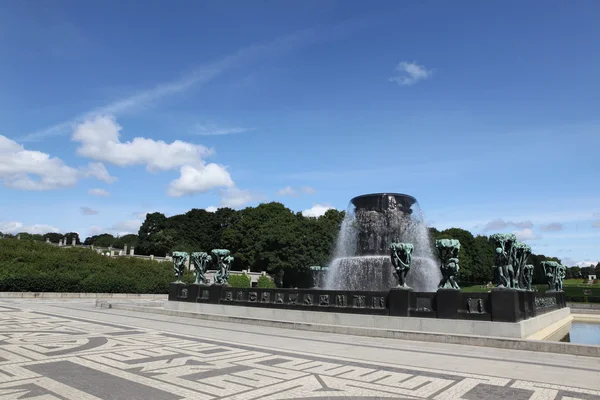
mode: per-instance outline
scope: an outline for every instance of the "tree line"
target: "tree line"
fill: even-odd
[[[345,213],[334,209],[328,210],[321,218],[306,217],[287,208],[282,203],[272,202],[237,210],[222,208],[212,213],[202,209],[193,209],[183,214],[167,217],[160,212],[148,213],[137,234],[118,237],[105,233],[86,238],[82,244],[104,247],[123,248],[125,244],[130,248],[134,245],[136,254],[162,256],[175,251],[208,251],[219,248],[229,249],[235,258],[232,270],[267,271],[272,274],[284,269],[284,285],[301,286],[311,279],[309,267],[316,265],[324,266],[329,264]],[[494,246],[484,234],[475,236],[465,229],[453,228],[440,231],[434,228],[429,228],[432,247],[437,239],[448,238],[457,239],[461,242],[459,280],[460,284],[485,284],[492,280],[494,259]],[[545,283],[541,262],[547,260],[562,261],[558,258],[539,254],[532,254],[528,262],[534,265],[534,283]],[[66,234],[50,233],[43,235],[33,235],[21,233],[21,238],[42,241],[48,238],[55,243],[66,236],[69,245],[73,237],[80,243],[77,233],[71,232]],[[567,278],[584,277],[595,272],[600,276],[600,263],[594,267],[586,268],[573,267],[567,269]]]

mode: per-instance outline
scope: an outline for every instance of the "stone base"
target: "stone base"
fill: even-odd
[[[436,304],[437,318],[454,319],[459,319],[459,310],[461,306],[461,291],[454,289],[438,289],[436,299]]]
[[[408,317],[410,314],[410,301],[412,290],[409,288],[398,287],[390,290],[388,297],[389,316],[399,316]]]
[[[494,288],[491,292],[492,321],[503,322],[516,322],[521,320],[521,312],[519,306],[519,291],[508,288]]]
[[[168,301],[186,301],[188,294],[187,296],[188,291],[187,284],[183,282],[172,282],[170,284]]]

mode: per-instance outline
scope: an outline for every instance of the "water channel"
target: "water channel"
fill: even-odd
[[[573,321],[569,334],[560,340],[563,342],[567,342],[579,344],[596,345],[600,345],[600,323],[582,322]]]

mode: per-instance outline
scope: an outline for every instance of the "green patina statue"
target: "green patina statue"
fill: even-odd
[[[559,263],[555,261],[542,261],[541,263],[547,282],[548,286],[548,290],[556,290],[557,284],[558,271],[560,267]]]
[[[181,278],[184,272],[186,264],[188,260],[188,253],[184,252],[173,252],[172,256],[174,265],[174,270],[175,274],[177,277],[177,282],[181,282]]]
[[[406,283],[406,277],[411,267],[412,255],[414,248],[412,244],[408,243],[391,243],[389,248],[391,253],[391,260],[395,270],[394,275],[398,281],[397,288],[409,288]]]
[[[515,255],[515,249],[514,245],[517,240],[515,234],[494,234],[490,236],[489,240],[494,242],[496,246],[495,253],[494,267],[496,278],[497,287],[504,288],[514,288],[516,284],[515,281],[515,272],[512,265]]]
[[[560,291],[564,290],[563,289],[563,281],[566,276],[566,266],[559,264],[556,274],[555,290]]]
[[[460,290],[460,288],[456,281],[459,269],[459,253],[461,245],[459,241],[455,239],[441,239],[436,241],[436,246],[441,262],[441,267],[442,278],[438,286],[438,289],[453,289]]]
[[[512,261],[515,279],[513,288],[519,289],[525,287],[524,281],[524,268],[531,253],[531,247],[523,242],[517,241],[514,245],[514,257]]]
[[[235,258],[230,255],[230,251],[226,249],[213,249],[211,253],[213,257],[216,261],[215,263],[217,266],[217,271],[214,276],[214,283],[218,285],[227,285],[230,273],[231,264],[232,264]]]
[[[208,280],[206,279],[205,274],[209,266],[212,261],[212,257],[208,253],[204,252],[193,252],[191,255],[191,260],[194,266],[196,274],[195,284],[207,284]]]
[[[533,277],[534,266],[530,264],[528,264],[523,267],[523,278],[524,288],[529,291],[533,290],[532,289],[532,285]]]

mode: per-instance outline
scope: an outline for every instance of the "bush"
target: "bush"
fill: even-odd
[[[150,293],[167,294],[169,290],[169,283],[175,280],[172,264],[128,257],[108,258],[88,249],[74,248],[60,248],[40,242],[11,239],[0,239],[0,291],[65,292],[114,293]],[[187,282],[193,282],[193,275],[187,271],[182,279]]]
[[[257,288],[275,288],[277,287],[273,280],[269,277],[262,275],[258,278],[257,284]]]
[[[251,280],[249,276],[245,274],[238,274],[234,275],[230,275],[229,280],[228,278],[228,283],[231,287],[238,288],[247,288],[251,287]]]

